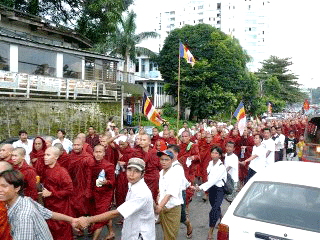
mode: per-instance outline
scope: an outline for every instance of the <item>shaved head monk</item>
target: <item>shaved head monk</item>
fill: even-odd
[[[11,144],[5,144],[1,146],[0,151],[0,161],[6,161],[12,164],[12,158],[11,160],[12,154],[12,152],[14,148]]]
[[[73,193],[73,184],[71,178],[69,174],[65,168],[61,167],[57,161],[59,157],[60,151],[57,147],[50,147],[45,151],[44,162],[47,167],[43,175],[43,180],[42,180],[44,188],[42,192],[42,195],[45,207],[55,212],[61,213],[72,217],[73,213],[71,207],[71,197]],[[52,235],[55,240],[73,240],[72,228],[68,223],[60,221],[56,221],[48,220],[47,222]]]
[[[84,216],[89,214],[90,204],[90,199],[92,195],[92,169],[95,163],[93,157],[83,150],[83,144],[82,139],[76,138],[73,143],[73,149],[70,154],[70,158],[69,173],[73,182],[74,192],[72,199],[72,205],[74,209],[74,212],[77,217]]]
[[[67,170],[69,171],[70,157],[69,155],[65,150],[62,144],[61,143],[58,143],[54,144],[54,148],[55,147],[59,149],[59,157],[57,161],[61,167],[63,167]]]
[[[86,142],[86,135],[83,133],[79,133],[77,136],[78,139],[81,139],[83,146],[83,150],[91,155],[93,155],[93,150],[91,146]]]
[[[36,176],[37,176],[36,170],[32,167],[27,164],[25,160],[25,156],[26,152],[24,148],[20,147],[13,149],[12,156],[12,161],[15,169],[20,171],[23,175],[25,184],[24,189],[24,195],[30,197],[37,202],[38,198],[38,193],[36,184],[37,182]]]
[[[10,232],[10,226],[8,222],[7,209],[4,203],[5,202],[0,201],[0,239],[3,240],[11,240],[12,238]],[[12,170],[13,168],[11,164],[5,161],[0,161],[0,173],[1,173],[8,170]]]

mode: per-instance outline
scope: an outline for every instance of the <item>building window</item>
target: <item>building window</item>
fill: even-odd
[[[222,15],[219,13],[217,13],[217,17],[220,17]]]
[[[251,31],[251,27],[249,27],[249,31]]]
[[[262,34],[264,34],[264,31],[262,31]]]
[[[67,54],[63,54],[63,77],[66,78],[70,78],[81,79],[82,75],[82,61],[81,57],[74,55]]]
[[[219,20],[218,19],[217,24],[220,24],[222,22]]]
[[[170,15],[174,15],[175,13],[175,11],[171,11],[170,14]]]
[[[209,16],[209,21],[211,21],[211,18]]]
[[[251,10],[251,5],[248,5],[248,10]]]
[[[0,70],[9,71],[10,69],[9,61],[10,55],[10,45],[6,43],[0,42]]]
[[[198,7],[199,11],[201,9],[203,9],[203,5],[199,6]]]
[[[85,79],[88,80],[94,80],[94,77],[95,73],[94,75],[95,65],[95,59],[90,57],[85,57]]]
[[[51,51],[47,51],[39,49],[28,47],[19,46],[18,51],[18,68],[19,72],[30,74],[41,75],[47,76],[56,77],[56,53]]]
[[[221,8],[221,3],[217,3],[217,10],[220,10]]]
[[[147,91],[150,95],[154,96],[154,83],[152,82],[148,82],[147,85]]]
[[[198,19],[199,23],[203,23],[203,19],[199,19],[199,21]]]
[[[135,72],[139,72],[139,61],[140,60],[136,59],[135,64]]]
[[[170,18],[170,21],[175,21],[175,20],[174,16],[173,18]]]

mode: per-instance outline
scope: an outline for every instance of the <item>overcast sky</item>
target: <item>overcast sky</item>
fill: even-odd
[[[319,62],[320,54],[319,32],[320,14],[318,13],[320,6],[320,1],[314,0],[306,0],[302,1],[292,0],[270,0],[272,11],[270,18],[270,36],[269,41],[270,51],[270,55],[274,55],[283,58],[288,57],[292,57],[293,65],[291,69],[294,74],[299,75],[299,83],[309,87],[320,87],[320,60]],[[158,11],[164,8],[168,10],[168,6],[172,6],[177,5],[179,1],[175,0],[135,0],[135,5],[134,9],[137,14],[137,33],[144,31],[151,31],[157,27],[154,16],[158,16]]]

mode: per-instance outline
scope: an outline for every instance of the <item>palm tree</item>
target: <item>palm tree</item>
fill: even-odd
[[[136,15],[132,10],[127,16],[122,18],[115,32],[109,36],[106,42],[97,46],[97,51],[107,53],[114,56],[121,56],[124,60],[124,81],[128,83],[128,64],[129,60],[135,61],[137,55],[144,55],[152,57],[155,56],[155,53],[148,49],[141,47],[137,47],[136,45],[149,38],[155,38],[159,36],[159,34],[155,32],[144,32],[137,34],[135,33],[136,29],[136,25],[135,21]]]

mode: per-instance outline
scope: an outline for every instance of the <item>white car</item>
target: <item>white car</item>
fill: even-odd
[[[229,207],[221,222],[218,227],[218,240],[249,240],[253,239],[276,240],[287,240],[291,239],[312,240],[320,239],[320,163],[289,161],[274,163],[261,172],[255,174],[240,192]]]

